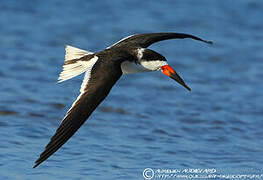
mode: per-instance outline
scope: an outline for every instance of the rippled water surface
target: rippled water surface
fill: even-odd
[[[133,179],[143,179],[142,173],[145,168],[159,169],[216,168],[218,174],[233,173],[263,174],[262,166],[263,162],[263,94],[263,33],[262,14],[263,2],[257,0],[221,1],[200,0],[178,1],[171,0],[163,1],[122,1],[118,0],[108,1],[61,1],[57,0],[41,1],[19,1],[0,1],[0,84],[0,179]],[[193,34],[215,42],[212,46],[188,39],[167,41],[156,44],[150,47],[165,56],[170,64],[180,73],[192,90],[188,92],[173,81],[158,72],[123,76],[112,90],[110,94],[78,132],[56,153],[36,169],[32,169],[33,164],[55,131],[64,115],[78,94],[82,76],[60,84],[55,83],[62,66],[64,57],[64,45],[68,44],[93,51],[98,51],[103,49],[127,35],[146,32],[183,32]]]

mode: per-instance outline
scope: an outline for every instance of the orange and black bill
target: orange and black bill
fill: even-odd
[[[183,80],[176,72],[172,67],[168,65],[163,65],[165,66],[161,66],[162,72],[163,73],[173,79],[184,87],[190,91],[192,90],[187,86]]]

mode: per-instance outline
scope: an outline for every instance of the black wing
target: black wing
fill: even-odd
[[[110,91],[112,87],[122,75],[120,65],[115,62],[107,61],[102,62],[98,60],[92,69],[88,82],[77,99],[73,104],[71,109],[70,109],[53,136],[50,141],[45,148],[44,152],[42,152],[40,156],[35,163],[34,168],[51,156],[54,153],[64,144],[68,141],[81,126],[96,108],[99,104],[103,101]]]
[[[200,41],[210,44],[212,44],[212,42],[211,41],[207,41],[195,36],[189,34],[179,33],[147,33],[145,34],[141,34],[133,35],[123,39],[111,46],[112,47],[116,47],[124,45],[138,46],[144,48],[146,48],[154,43],[165,40],[172,39],[180,39],[189,38]]]

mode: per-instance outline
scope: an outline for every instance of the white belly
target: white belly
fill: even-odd
[[[141,65],[140,64],[136,64],[133,62],[128,61],[124,61],[121,65],[121,69],[124,75],[125,74],[132,74],[137,73],[148,72],[152,70],[150,70],[145,68]]]

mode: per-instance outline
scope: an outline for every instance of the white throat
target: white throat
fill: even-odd
[[[121,65],[121,69],[124,75],[125,74],[129,74],[140,73],[145,72],[156,71],[160,70],[160,67],[166,65],[168,65],[166,61],[154,60],[152,61],[142,61],[141,63],[137,63],[129,61],[124,61]]]

